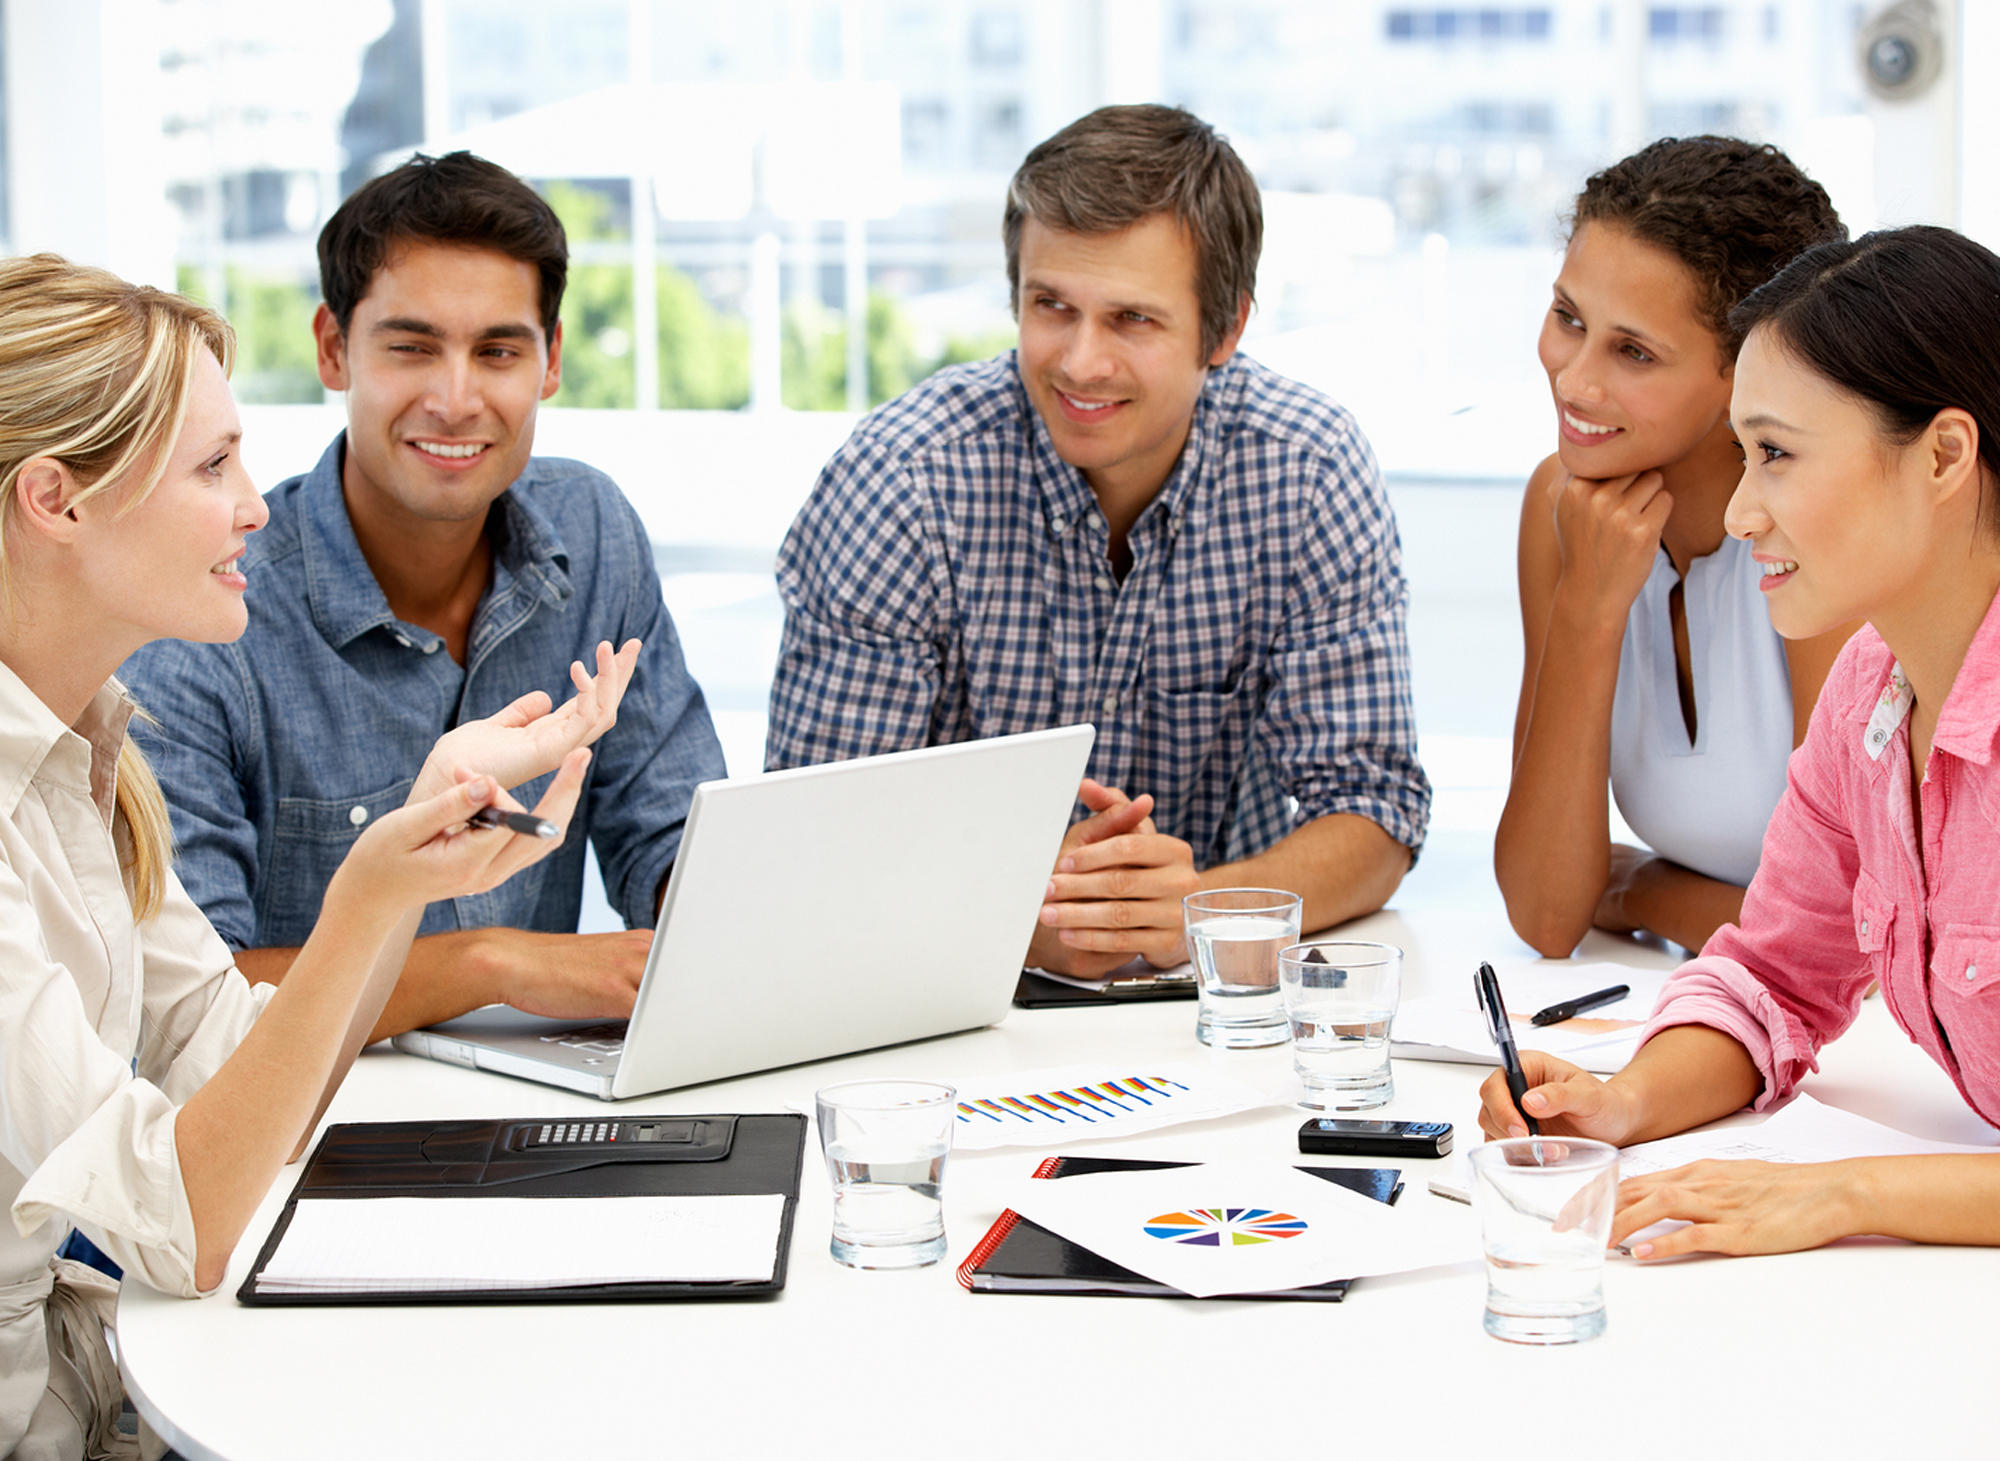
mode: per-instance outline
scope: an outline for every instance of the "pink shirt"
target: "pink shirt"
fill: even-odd
[[[2000,597],[1983,620],[1940,714],[1922,787],[1922,856],[1911,811],[1907,682],[1875,629],[1865,626],[1843,650],[1825,683],[1803,745],[1790,758],[1787,787],[1765,837],[1760,866],[1745,895],[1741,925],[1725,925],[1670,979],[1645,1034],[1680,1024],[1703,1024],[1726,1032],[1745,1045],[1765,1079],[1757,1110],[1789,1094],[1817,1065],[1817,1050],[1851,1025],[1870,980],[1879,980],[1888,1010],[1913,1040],[1949,1074],[1970,1106],[1991,1124],[2000,1125],[2000,765]]]

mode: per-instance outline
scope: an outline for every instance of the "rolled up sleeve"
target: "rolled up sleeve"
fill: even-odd
[[[849,442],[825,468],[813,494],[788,533],[777,560],[777,581],[787,612],[770,700],[766,769],[818,764],[926,745],[932,739],[946,677],[947,637],[939,623],[938,603],[949,598],[944,555],[907,478],[866,442]]]
[[[1429,821],[1431,790],[1417,757],[1407,626],[1408,595],[1395,523],[1372,458],[1363,447],[1355,449],[1345,484],[1330,483],[1316,498],[1313,522],[1301,545],[1302,568],[1291,590],[1282,636],[1272,649],[1270,690],[1257,732],[1259,746],[1298,805],[1298,823],[1337,813],[1357,814],[1375,822],[1414,854],[1422,847]]]

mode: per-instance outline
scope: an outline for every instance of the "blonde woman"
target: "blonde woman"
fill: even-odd
[[[554,714],[539,696],[439,741],[406,804],[363,833],[327,893],[318,927],[284,986],[252,989],[174,876],[160,790],[124,733],[133,709],[113,675],[132,649],[159,637],[228,641],[246,625],[240,553],[266,512],[236,453],[241,430],[226,381],[234,342],[223,321],[192,303],[46,256],[0,262],[0,1190],[12,1222],[0,1223],[0,1455],[40,1458],[129,1453],[136,1443],[118,1434],[119,1386],[104,1336],[117,1287],[98,1272],[53,1256],[75,1227],[139,1281],[188,1297],[214,1288],[260,1199],[311,1132],[385,1001],[425,902],[490,889],[555,844],[466,826],[483,804],[516,805],[502,789],[561,766],[537,813],[563,823],[577,796],[589,743],[611,723],[639,646],[600,647],[595,675],[573,668],[578,696]]]

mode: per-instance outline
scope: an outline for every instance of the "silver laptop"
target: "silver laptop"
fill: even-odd
[[[553,1021],[498,1005],[394,1038],[397,1049],[452,1063],[530,1079],[612,1100],[993,1024],[1006,1014],[1095,733],[1087,724],[701,784],[695,793],[630,1023]]]

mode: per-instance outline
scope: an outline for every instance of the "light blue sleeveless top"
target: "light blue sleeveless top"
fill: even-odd
[[[1782,793],[1794,733],[1789,673],[1781,639],[1771,625],[1748,542],[1728,537],[1714,554],[1691,561],[1684,588],[1698,735],[1690,747],[1678,695],[1669,603],[1677,572],[1662,548],[1626,624],[1611,721],[1611,783],[1616,805],[1627,823],[1657,854],[1717,880],[1747,886],[1758,865],[1763,835]]]

